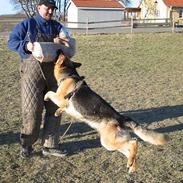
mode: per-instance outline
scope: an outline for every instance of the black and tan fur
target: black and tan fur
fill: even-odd
[[[67,58],[64,55],[60,54],[54,68],[54,74],[59,86],[56,92],[49,91],[45,96],[45,100],[51,100],[60,108],[56,111],[55,115],[59,115],[63,111],[81,121],[83,121],[93,128],[97,130],[100,136],[100,140],[103,147],[110,151],[114,151],[116,150],[121,152],[128,158],[127,165],[129,172],[134,172],[136,169],[136,159],[138,144],[136,139],[132,139],[130,135],[129,130],[131,130],[138,136],[143,140],[156,145],[161,145],[165,143],[169,139],[166,135],[158,133],[148,129],[144,128],[137,123],[131,119],[120,114],[101,97],[93,91],[79,75],[76,70],[79,64],[71,61]]]

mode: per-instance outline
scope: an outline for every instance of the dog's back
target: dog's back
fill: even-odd
[[[99,122],[103,119],[108,120],[106,119],[111,119],[113,118],[117,120],[120,116],[118,112],[101,97],[92,90],[84,83],[75,93],[71,99],[72,102],[78,112],[86,118],[91,119],[95,121],[99,121]]]

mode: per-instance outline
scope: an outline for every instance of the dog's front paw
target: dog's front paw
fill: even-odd
[[[63,111],[61,108],[58,108],[55,113],[54,115],[57,117],[60,116]]]
[[[49,99],[49,92],[47,92],[44,97],[44,101],[49,101],[50,97]]]

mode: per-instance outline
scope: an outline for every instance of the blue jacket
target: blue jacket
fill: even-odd
[[[29,41],[29,36],[31,40],[31,42],[33,42],[37,41],[38,33],[38,29],[35,27],[39,27],[40,32],[47,35],[57,36],[62,29],[62,24],[54,20],[47,21],[42,18],[38,13],[34,18],[26,19],[21,22],[15,26],[13,30],[10,34],[9,36],[8,45],[9,49],[14,50],[12,51],[18,52],[21,58],[28,58],[30,55],[32,53],[27,50],[27,44]],[[27,35],[29,34],[30,36]]]

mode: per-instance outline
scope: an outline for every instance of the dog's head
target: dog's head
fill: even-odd
[[[58,50],[58,57],[55,64],[60,65],[58,66],[63,67],[74,68],[74,69],[79,67],[83,64],[80,63],[71,61],[68,57],[65,56],[61,50]]]

